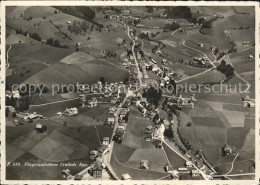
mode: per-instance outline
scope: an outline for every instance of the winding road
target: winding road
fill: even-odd
[[[139,83],[141,87],[145,85],[142,83],[142,73],[141,73],[138,65],[138,61],[137,61],[134,49],[135,45],[135,41],[130,35],[129,25],[128,27],[127,25],[127,33],[129,38],[133,41],[132,50],[133,56],[135,61],[135,65],[138,72],[137,76],[139,81]]]
[[[9,51],[11,50],[12,46],[11,44],[7,51],[6,58],[6,69],[8,69],[10,65],[9,64]]]

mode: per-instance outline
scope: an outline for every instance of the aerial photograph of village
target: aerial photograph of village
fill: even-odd
[[[6,53],[5,129],[5,158],[6,164],[5,168],[6,180],[185,180],[255,180],[255,174],[255,8],[248,6],[6,6],[6,36],[5,43]]]

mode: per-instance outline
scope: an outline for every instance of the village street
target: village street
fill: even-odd
[[[135,62],[136,68],[137,66],[138,74],[138,78],[140,82],[140,87],[143,86],[142,81],[142,74],[138,65],[138,62],[136,58],[134,48],[135,44],[135,40],[130,36],[130,33],[129,26],[127,26],[127,31],[129,38],[131,38],[133,42],[132,50]],[[173,145],[173,142],[171,146],[163,139],[163,142],[167,144],[172,150],[172,151],[176,153],[180,156],[187,161],[189,161],[189,158],[185,155],[181,154],[176,147],[176,146]],[[208,176],[193,163],[193,166],[200,172],[204,179],[208,179],[212,178]],[[199,164],[200,162],[202,166],[203,164],[195,155],[191,154],[190,153],[191,158],[195,161],[198,161]],[[205,53],[203,52],[202,52],[208,59],[212,64],[214,66],[215,66],[209,59]],[[183,40],[183,45],[186,46],[185,44],[185,40]],[[205,71],[196,75],[195,76],[199,75],[205,72],[207,72]],[[173,36],[175,32],[179,30],[175,30],[172,34]],[[142,43],[142,48],[144,45],[142,41]],[[211,70],[213,69],[209,69],[208,71]],[[193,49],[195,48],[191,48],[189,49]],[[202,51],[196,50],[200,52]],[[174,128],[177,129],[177,128],[178,127]],[[193,75],[192,77],[194,77]]]

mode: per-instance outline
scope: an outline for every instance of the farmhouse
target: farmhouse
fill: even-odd
[[[111,103],[115,104],[117,101],[117,96],[115,95],[113,96],[111,96]]]
[[[131,11],[132,10],[122,10],[122,15],[129,15]]]
[[[66,108],[64,114],[68,116],[78,115],[76,114],[78,114],[78,110],[75,106],[74,108]]]
[[[249,41],[245,41],[244,40],[243,45],[250,44],[250,42]]]
[[[13,90],[12,92],[10,91],[6,91],[6,97],[13,98],[11,97],[15,98],[19,98],[18,99],[20,98],[20,94],[18,90]]]
[[[113,126],[115,123],[115,117],[111,117],[113,116],[109,117],[108,118],[106,124],[109,126]]]
[[[6,106],[6,108],[8,108],[10,112],[13,112],[11,113],[16,112],[15,108],[12,106]]]
[[[134,60],[134,58],[132,54],[128,56],[130,57],[129,58],[130,60]]]
[[[103,145],[96,150],[94,150],[90,151],[90,159],[95,160],[99,157],[100,157],[105,154],[109,151],[109,145]]]
[[[16,118],[13,123],[14,123],[15,126],[19,126],[20,124],[18,120]]]
[[[152,137],[152,133],[146,133],[145,137],[145,141],[151,141]]]
[[[61,112],[57,112],[56,115],[57,119],[58,118],[62,117],[63,113]]]
[[[199,48],[200,47],[203,47],[203,43],[198,43]]]
[[[91,175],[95,178],[102,178],[102,164],[100,162],[96,162],[90,172]]]
[[[140,168],[141,169],[148,170],[149,168],[149,164],[148,160],[142,160],[140,163],[139,169]]]
[[[166,172],[170,172],[174,171],[174,169],[173,165],[169,164],[165,164],[164,168]]]
[[[141,55],[138,51],[137,55],[137,59],[141,60],[139,59],[141,59]]]
[[[179,172],[176,170],[174,170],[170,172],[173,179],[178,179],[179,181],[180,177]]]
[[[144,27],[144,25],[139,23],[140,24],[138,24],[135,26],[141,28]]]
[[[109,137],[103,137],[103,139],[102,144],[105,145],[109,145]]]
[[[195,177],[200,175],[200,172],[197,170],[192,170],[191,173],[192,177]]]
[[[87,107],[96,107],[97,105],[97,99],[95,98],[91,98],[93,99],[89,99],[86,104]]]
[[[162,63],[164,66],[167,62],[167,60],[165,59],[164,60],[163,58]]]
[[[188,168],[183,167],[179,168],[178,167],[178,172],[180,173],[184,173],[187,174],[191,172],[187,169]]]
[[[191,168],[193,166],[191,161],[186,161],[186,163],[185,163],[187,168]]]
[[[115,106],[109,108],[109,113],[114,114],[115,114],[115,113],[117,109]]]
[[[43,119],[43,115],[38,114],[35,112],[31,113],[33,114],[28,114],[22,118],[24,119],[22,120],[29,121],[27,120],[39,119]]]
[[[152,129],[153,127],[151,125],[145,128],[145,133],[147,134],[151,134],[152,133]]]
[[[254,59],[254,55],[250,54],[249,57],[249,59]]]
[[[255,107],[255,103],[251,101],[246,101],[248,102],[244,101],[244,107],[254,108]]]
[[[94,150],[93,150],[91,151],[90,152],[90,159],[94,160],[98,155],[98,151]]]
[[[71,177],[71,173],[69,169],[64,169],[62,172],[62,176],[67,179]]]
[[[244,97],[243,104],[244,107],[253,108],[255,107],[255,102],[251,99],[250,99],[248,95],[245,99]]]
[[[35,130],[39,133],[42,133],[47,130],[47,127],[45,125],[41,124],[37,123],[39,124],[36,124]]]
[[[122,110],[119,115],[120,120],[121,119],[124,119],[127,115],[127,111],[126,110]]]
[[[233,151],[232,147],[227,144],[225,144],[223,148],[223,152],[227,155],[229,155],[233,153]]]
[[[131,176],[128,174],[122,174],[122,180],[131,180]]]

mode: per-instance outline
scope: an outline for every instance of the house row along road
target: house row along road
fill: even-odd
[[[103,155],[104,162],[107,166],[111,173],[115,175],[113,176],[117,179],[119,179],[113,169],[110,163],[113,151],[114,142],[116,142],[113,139],[114,134],[115,136],[116,130],[119,125],[118,121],[119,115],[122,109],[122,107],[128,97],[132,95],[131,91],[128,88],[126,95],[124,99],[119,105],[116,112],[115,117],[115,122],[113,131],[112,136],[110,140],[110,147],[108,152],[104,157]]]

